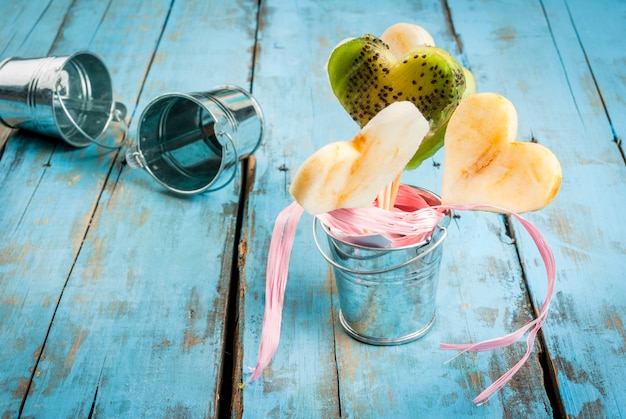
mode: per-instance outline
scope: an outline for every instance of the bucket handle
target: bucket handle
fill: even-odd
[[[56,82],[54,93],[62,109],[74,127],[79,132],[86,138],[93,143],[104,148],[111,150],[115,150],[121,148],[124,144],[126,140],[122,140],[119,145],[108,145],[101,142],[96,138],[94,138],[83,130],[76,122],[65,105],[60,93],[60,88],[62,88],[62,80],[60,79]],[[125,120],[126,108],[121,102],[113,102],[110,112],[109,119],[110,121],[121,122],[123,125],[123,137],[126,138],[128,131],[128,126]],[[56,102],[57,101],[53,101],[53,107]]]
[[[440,245],[447,235],[447,228],[442,226],[437,226],[442,233],[436,241],[425,251],[400,264],[396,265],[392,267],[379,270],[365,271],[359,271],[342,266],[336,262],[329,256],[326,253],[322,248],[317,237],[317,223],[320,221],[314,216],[313,225],[313,236],[316,247],[326,261],[336,268],[349,273],[357,275],[367,275],[382,274],[401,268],[410,264],[417,260],[422,258],[427,255]],[[426,243],[427,245],[431,245],[430,238]],[[385,250],[385,248],[381,248],[381,250]],[[388,249],[393,251],[393,248]]]
[[[236,165],[239,160],[239,156],[235,145],[234,140],[230,133],[225,131],[221,131],[215,134],[218,136],[225,136],[227,139],[227,144],[231,146],[233,150],[235,157],[234,161]],[[208,191],[212,191],[220,189],[230,183],[235,177],[237,173],[237,168],[231,174],[228,180],[223,182],[217,189],[211,189],[209,185]]]

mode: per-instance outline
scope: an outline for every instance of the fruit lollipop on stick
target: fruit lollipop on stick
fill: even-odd
[[[353,244],[389,248],[421,243],[430,236],[441,219],[442,211],[483,209],[510,213],[523,224],[534,240],[545,263],[548,277],[548,293],[537,317],[513,333],[498,338],[471,344],[441,344],[440,349],[478,352],[508,346],[528,331],[526,355],[517,364],[473,400],[481,404],[509,381],[530,355],[536,334],[545,321],[554,289],[556,267],[552,253],[540,232],[516,213],[542,208],[555,197],[561,182],[561,170],[558,160],[548,149],[537,144],[516,142],[517,116],[513,105],[500,95],[489,93],[475,94],[474,79],[470,71],[457,64],[445,51],[435,48],[429,35],[411,25],[401,24],[392,27],[382,35],[393,47],[370,35],[346,41],[335,48],[327,66],[333,91],[344,107],[362,128],[352,141],[333,143],[321,148],[304,162],[295,175],[289,191],[297,201],[282,210],[275,224],[268,257],[266,305],[259,355],[250,380],[258,378],[278,347],[283,301],[290,256],[297,224],[304,209]],[[440,148],[445,138],[442,205],[434,207],[408,193],[403,196],[394,212],[369,208],[378,191],[378,206],[390,209],[399,185],[399,176],[406,167],[415,167]],[[411,49],[414,42],[428,44]]]

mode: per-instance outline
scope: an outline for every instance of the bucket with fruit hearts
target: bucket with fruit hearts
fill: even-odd
[[[395,345],[409,342],[424,336],[436,321],[436,297],[443,246],[451,216],[451,211],[442,211],[438,222],[430,237],[417,238],[405,243],[397,243],[395,247],[388,247],[393,241],[378,233],[348,235],[344,229],[333,227],[331,221],[319,228],[317,218],[313,229],[315,242],[321,254],[332,265],[340,303],[339,319],[342,326],[348,334],[359,341],[375,345]],[[441,199],[432,192],[419,188],[402,188],[398,200],[408,204],[397,203],[395,207],[410,212],[418,210],[414,203],[421,202],[421,208],[440,205]],[[328,250],[319,242],[317,230],[322,231],[328,242]]]
[[[441,204],[440,198],[428,190],[411,188],[403,189],[399,201],[400,175],[403,169],[416,167],[440,148],[447,122],[460,100],[474,91],[474,78],[445,51],[437,47],[425,31],[414,33],[418,46],[410,47],[394,42],[403,26],[389,28],[380,39],[369,34],[343,42],[332,52],[327,65],[331,88],[342,105],[362,129],[352,142],[332,143],[322,148],[304,163],[293,179],[291,192],[307,211],[318,215],[329,244],[328,252],[317,242],[321,253],[333,267],[340,303],[340,322],[349,335],[363,342],[380,345],[391,345],[409,342],[425,335],[435,322],[435,303],[440,262],[451,211],[442,210],[436,226],[430,225],[426,237],[386,231],[384,224],[380,233],[372,223],[376,216],[367,218],[367,224],[354,230],[354,215],[341,226],[332,226],[336,219],[325,215],[334,208],[363,208],[371,205],[373,196],[381,217],[395,209],[400,213],[411,213],[422,208]]]
[[[425,335],[434,319],[438,271],[451,211],[489,211],[508,214],[525,228],[537,247],[545,265],[548,284],[546,297],[536,318],[507,335],[472,344],[440,344],[440,349],[475,352],[497,349],[514,344],[526,335],[527,351],[520,361],[472,401],[481,404],[509,381],[530,356],[536,335],[546,320],[556,281],[556,265],[553,254],[541,232],[518,213],[542,209],[554,199],[560,187],[562,175],[559,161],[550,150],[540,144],[517,141],[517,113],[511,101],[496,93],[476,93],[474,77],[448,54],[434,46],[431,38],[421,27],[400,23],[391,27],[379,38],[369,35],[341,42],[332,52],[327,67],[333,92],[361,129],[352,140],[328,143],[304,161],[295,174],[289,190],[295,201],[279,213],[275,223],[269,250],[266,277],[266,303],[257,364],[248,381],[258,379],[278,347],[283,303],[291,250],[298,222],[304,212],[315,216],[314,235],[321,252],[333,269],[339,295],[342,325],[351,336],[363,342],[382,345],[401,344]],[[444,151],[441,199],[431,192],[401,184],[401,175],[405,169],[414,169],[442,147]],[[328,250],[320,245],[319,230],[329,242]]]

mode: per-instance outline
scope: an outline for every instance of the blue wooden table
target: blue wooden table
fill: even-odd
[[[94,146],[78,149],[36,133],[0,127],[0,412],[3,418],[92,417],[356,417],[626,417],[626,228],[622,219],[626,201],[626,165],[622,141],[626,131],[626,4],[621,1],[550,0],[344,1],[282,0],[244,1],[140,0],[2,0],[0,11],[0,58],[66,55],[82,49],[97,53],[109,67],[117,99],[128,107],[129,139],[134,140],[138,116],[149,101],[161,93],[205,91],[223,83],[239,84],[253,93],[265,113],[266,134],[256,154],[242,163],[235,181],[219,191],[188,197],[171,194],[142,171],[128,168],[123,153]],[[485,405],[475,406],[471,399],[512,366],[526,352],[524,341],[503,350],[458,356],[438,349],[439,342],[475,342],[511,332],[535,316],[546,294],[545,271],[535,246],[518,223],[495,213],[464,212],[455,218],[445,244],[437,301],[438,317],[434,328],[425,338],[405,345],[385,347],[366,345],[349,338],[339,324],[337,296],[331,269],[315,249],[308,215],[300,223],[293,251],[279,350],[261,378],[242,387],[256,361],[264,312],[265,266],[272,226],[279,211],[293,201],[287,190],[298,164],[324,143],[352,138],[358,129],[330,91],[324,66],[333,47],[343,38],[381,32],[400,20],[419,24],[476,75],[478,91],[493,91],[508,97],[519,111],[519,141],[536,141],[552,149],[563,166],[563,188],[550,207],[526,215],[547,237],[557,260],[557,283],[551,311],[529,360],[511,381]],[[415,171],[405,172],[404,182],[440,191],[442,151]]]

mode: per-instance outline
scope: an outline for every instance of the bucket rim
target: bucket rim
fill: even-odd
[[[425,257],[439,247],[447,236],[447,228],[438,224],[437,227],[441,233],[433,242],[432,237],[424,242],[413,245],[394,248],[373,248],[371,249],[387,253],[400,250],[404,250],[413,248],[418,249],[418,248],[427,247],[425,251],[419,253],[405,261],[391,267],[377,270],[362,271],[349,268],[341,265],[334,260],[323,250],[316,232],[316,227],[317,223],[322,223],[314,216],[313,225],[313,236],[315,244],[322,257],[334,267],[343,271],[358,275],[377,275],[393,271],[409,265],[416,261]],[[360,246],[345,243],[355,247]]]

